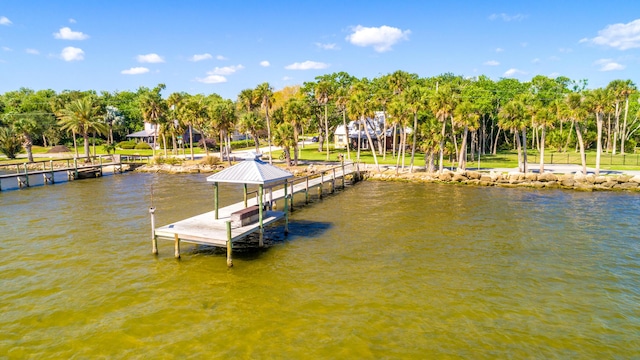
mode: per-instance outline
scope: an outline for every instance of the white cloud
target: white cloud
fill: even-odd
[[[334,43],[326,43],[328,44],[320,43],[315,43],[316,46],[321,49],[326,50],[339,50],[339,47]]]
[[[89,38],[89,36],[81,32],[76,31],[72,31],[69,27],[64,27],[59,30],[59,32],[53,34],[55,39],[68,40],[84,40],[88,38]]]
[[[328,67],[329,67],[329,65],[321,62],[309,61],[304,61],[306,62],[298,63],[298,62],[285,66],[285,69],[292,70],[301,70],[320,69],[324,69]]]
[[[60,55],[62,59],[69,62],[70,61],[79,61],[84,59],[84,52],[82,49],[73,47],[65,47],[62,51]]]
[[[503,48],[499,48],[499,47],[495,49],[495,52],[499,53],[504,52],[504,49]]]
[[[494,60],[490,60],[485,62],[482,64],[489,66],[498,66],[500,63],[498,61]]]
[[[192,56],[189,60],[195,62],[211,59],[213,58],[211,54],[207,53],[203,53],[205,54],[196,54]]]
[[[512,68],[508,70],[504,73],[505,78],[506,77],[511,77],[515,75],[521,74],[525,74],[527,73],[523,71],[515,68]]]
[[[533,58],[531,62],[535,64],[538,64],[542,61],[538,58]]]
[[[570,48],[560,48],[557,50],[561,53],[571,53],[574,51]]]
[[[359,25],[352,28],[353,33],[345,37],[347,41],[354,45],[363,47],[372,46],[376,52],[383,52],[391,50],[391,47],[400,41],[407,40],[411,32],[410,30],[401,30],[401,29],[384,25],[380,27],[366,27]]]
[[[590,42],[597,45],[607,46],[621,50],[625,50],[640,47],[640,18],[626,24],[619,23],[608,26],[598,32],[598,36],[592,39],[584,38],[580,40],[581,43],[586,42]]]
[[[217,55],[216,58],[218,60],[222,60],[220,61],[224,60],[227,60],[227,58],[221,55]]]
[[[506,22],[515,21],[520,21],[528,17],[527,16],[527,15],[520,14],[510,15],[505,13],[501,13],[497,14],[494,13],[489,16],[489,20],[495,20],[500,19]]]
[[[3,45],[2,50],[5,51],[10,52],[14,50],[8,47],[4,46]]]
[[[288,76],[285,76],[281,79],[284,81],[294,80],[293,79],[293,78]]]
[[[552,78],[556,78],[560,76],[560,73],[556,72],[553,72],[549,74],[548,77]]]
[[[76,20],[72,18],[71,18],[67,21],[69,21],[69,23],[75,24],[76,22]]]
[[[29,48],[25,49],[25,51],[27,54],[35,55],[39,55],[41,53],[36,49]]]
[[[143,74],[149,72],[149,69],[144,67],[132,67],[132,68],[124,70],[121,71],[121,74],[132,75]]]
[[[268,67],[270,66],[270,62],[265,60],[260,62],[260,66],[264,67]]]
[[[12,25],[12,21],[7,18],[8,17],[2,16],[0,18],[0,25],[8,26]]]
[[[209,84],[223,83],[227,82],[227,80],[224,76],[220,75],[211,74],[204,78],[196,78],[196,81],[199,82]]]
[[[240,70],[244,69],[244,66],[239,64],[240,65],[235,66],[217,67],[213,70],[209,72],[206,73],[209,75],[229,75],[234,73]]]
[[[622,70],[626,68],[627,67],[616,62],[611,59],[601,59],[594,62],[594,64],[600,66],[599,72],[600,71],[609,71]]]
[[[153,53],[149,53],[151,54],[142,55],[138,55],[136,58],[138,62],[143,63],[163,63],[165,62],[163,58],[157,54]]]

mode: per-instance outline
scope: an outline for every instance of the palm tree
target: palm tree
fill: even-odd
[[[621,131],[621,135],[620,140],[621,140],[620,149],[621,154],[625,154],[624,146],[627,135],[627,119],[629,107],[629,99],[630,95],[636,91],[637,89],[634,83],[630,80],[626,80],[622,89],[621,88],[621,93],[624,97],[625,101],[625,110],[623,124]]]
[[[458,163],[458,169],[462,170],[466,170],[466,154],[468,131],[470,130],[474,131],[478,128],[480,115],[478,113],[478,109],[473,103],[468,100],[465,100],[456,107],[454,111],[454,121],[457,126],[463,126],[463,132],[462,141],[460,147]]]
[[[259,117],[254,111],[250,112],[246,112],[240,116],[240,121],[239,125],[241,131],[250,133],[249,134],[253,137],[255,145],[255,149],[256,153],[260,153],[259,137],[259,133],[264,130],[265,126],[264,122]]]
[[[108,139],[107,143],[110,145],[113,144],[113,127],[122,124],[124,121],[124,117],[118,108],[107,104],[106,108],[106,112],[103,119],[107,125],[109,129]]]
[[[8,117],[13,119],[12,126],[16,133],[18,133],[22,139],[22,146],[25,150],[29,162],[34,162],[33,154],[32,150],[33,144],[33,135],[38,131],[39,125],[34,116],[28,113],[18,114],[14,113],[10,113]]]
[[[413,115],[412,147],[410,165],[410,172],[413,172],[414,161],[417,143],[418,116],[418,112],[427,106],[426,90],[422,88],[422,86],[418,84],[415,84],[410,87],[407,90],[404,94],[407,104],[411,111]]]
[[[303,122],[309,115],[309,110],[304,101],[294,98],[287,100],[284,106],[284,119],[293,126],[293,132],[294,142],[293,146],[294,152],[294,163],[297,167],[298,163],[298,149],[299,131],[302,126]]]
[[[325,79],[320,81],[315,85],[314,94],[315,98],[319,104],[324,105],[324,119],[325,131],[326,139],[322,139],[321,141],[326,140],[326,160],[328,161],[330,156],[329,149],[329,136],[328,117],[327,110],[329,101],[333,91],[332,90],[333,87],[330,81]]]
[[[155,126],[153,150],[153,154],[155,157],[155,150],[157,142],[158,128],[161,122],[163,122],[168,108],[167,103],[161,98],[160,92],[166,88],[166,84],[160,84],[153,89],[154,90],[144,92],[140,99],[140,105],[142,114],[145,121]]]
[[[437,87],[435,93],[433,94],[429,103],[431,110],[438,120],[442,125],[439,148],[439,172],[442,173],[444,169],[444,143],[446,128],[446,119],[452,114],[455,107],[455,100],[453,97],[453,92],[451,88],[448,84],[444,84],[444,85]]]
[[[295,146],[296,142],[294,134],[294,126],[289,123],[285,122],[277,125],[274,131],[274,144],[282,148],[285,155],[285,159],[287,166],[291,166],[291,153],[290,151],[291,147]]]
[[[544,173],[544,161],[546,141],[546,132],[547,128],[551,128],[555,124],[557,117],[552,104],[548,107],[543,107],[538,111],[533,125],[539,127],[541,131],[540,142],[540,165],[539,172],[540,174]]]
[[[94,106],[93,97],[87,96],[84,98],[70,102],[60,111],[58,115],[60,119],[58,122],[62,130],[73,132],[75,140],[75,134],[79,134],[83,136],[84,142],[84,156],[90,159],[89,133],[93,132],[101,134],[106,134],[108,130],[106,125],[98,114],[99,108]],[[74,146],[77,154],[77,147],[74,142]]]
[[[394,128],[400,127],[401,131],[401,138],[398,151],[398,155],[396,159],[396,174],[400,165],[400,159],[402,159],[402,168],[404,172],[404,164],[406,147],[407,135],[405,130],[409,124],[412,113],[412,110],[405,100],[404,96],[396,96],[389,105],[389,114],[393,123]],[[414,134],[416,131],[414,126],[414,128]]]
[[[258,101],[261,107],[265,110],[265,116],[266,120],[268,144],[269,158],[269,163],[272,164],[272,151],[271,146],[272,142],[271,133],[271,126],[269,116],[269,109],[271,108],[273,100],[273,90],[269,83],[265,82],[257,86],[254,92],[254,99]]]
[[[370,133],[369,129],[375,130],[374,124],[370,124],[373,126],[367,126],[368,121],[367,120],[368,117],[373,117],[373,102],[369,87],[369,82],[366,78],[361,80],[353,85],[350,92],[350,98],[348,106],[350,112],[354,117],[358,117],[360,119],[359,126],[358,151],[358,161],[360,158],[361,138],[362,126],[366,135],[376,168],[379,172],[379,167],[375,149]]]
[[[584,130],[582,126],[587,118],[587,111],[584,102],[584,96],[577,92],[573,92],[567,95],[565,100],[567,104],[567,114],[574,124],[575,124],[576,134],[579,144],[582,167],[582,173],[586,175],[587,174],[586,163],[585,146],[583,136]]]
[[[609,93],[605,89],[600,88],[587,92],[586,97],[587,105],[594,113],[596,118],[597,132],[597,142],[596,165],[595,175],[599,175],[602,147],[602,131],[604,119],[604,112],[610,102]]]
[[[499,119],[498,124],[503,130],[510,130],[515,136],[517,146],[519,165],[519,172],[527,172],[526,155],[523,156],[523,147],[526,147],[526,126],[527,122],[526,117],[526,110],[524,104],[518,98],[510,101],[501,108],[498,114]],[[521,130],[523,133],[523,141],[521,142],[519,134]],[[524,154],[527,154],[525,149]]]
[[[22,146],[19,136],[15,132],[11,127],[0,127],[0,153],[4,154],[10,159],[15,159],[17,154],[19,153]]]

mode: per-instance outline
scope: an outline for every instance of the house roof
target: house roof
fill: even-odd
[[[240,183],[245,184],[260,184],[267,185],[277,183],[289,178],[293,178],[293,174],[277,167],[264,162],[258,157],[262,156],[251,152],[252,156],[237,164],[207,177],[208,182]]]
[[[151,137],[155,135],[155,130],[143,130],[136,132],[126,135],[126,137],[138,138]]]

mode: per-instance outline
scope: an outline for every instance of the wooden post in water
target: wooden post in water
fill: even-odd
[[[284,209],[285,225],[284,234],[287,235],[288,233],[288,202],[287,189],[288,187],[285,181],[284,192]]]
[[[259,204],[259,237],[259,246],[262,247],[264,246],[263,239],[264,233],[263,220],[264,212],[263,199],[264,185],[260,183],[258,192]]]
[[[232,256],[232,246],[231,225],[231,221],[227,221],[226,223],[227,235],[227,266],[229,267],[233,267]]]
[[[219,217],[219,191],[218,182],[214,182],[214,209],[215,207],[214,214],[214,218],[217,220]]]
[[[53,184],[55,183],[54,174],[55,174],[54,171],[53,160],[50,160],[50,166],[51,174],[50,183]]]
[[[321,181],[318,188],[318,195],[319,199],[322,199],[322,194],[324,179],[324,172],[321,172]]]
[[[333,170],[333,176],[331,182],[331,193],[334,193],[335,191],[335,179],[336,175],[335,172],[335,168],[331,169]]]
[[[180,259],[180,241],[179,236],[176,232],[174,235],[174,239],[175,257],[176,259]]]
[[[309,178],[307,175],[306,179],[305,194],[305,204],[308,204],[309,200]]]
[[[151,218],[151,227],[152,247],[152,254],[158,254],[157,242],[157,238],[155,234],[155,214],[154,216],[155,211],[155,207],[151,207],[150,206],[149,211]]]
[[[101,177],[103,174],[103,157],[101,156],[99,156],[99,173]]]
[[[78,177],[78,163],[77,158],[74,158],[74,179],[77,179]]]
[[[25,181],[26,187],[29,187],[29,177],[28,172],[27,163],[24,163],[24,167]]]
[[[290,210],[293,211],[294,201],[294,180],[292,180],[291,185],[291,195]]]
[[[344,156],[341,156],[341,160],[342,176],[341,180],[342,182],[342,187],[344,190],[345,186],[345,171],[344,160]]]

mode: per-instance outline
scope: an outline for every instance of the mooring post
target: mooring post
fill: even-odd
[[[50,183],[53,184],[55,183],[55,179],[54,178],[55,174],[54,171],[53,160],[50,160],[50,164],[51,176]]]
[[[175,257],[176,259],[180,259],[180,241],[179,236],[176,232],[174,235],[174,239]]]
[[[320,184],[318,188],[318,193],[319,199],[322,199],[322,194],[324,179],[324,172],[321,172],[321,180]]]
[[[287,189],[287,185],[285,182],[284,193],[284,209],[285,225],[284,234],[287,235],[288,233],[288,200]]]
[[[227,235],[227,266],[229,267],[233,267],[232,256],[232,244],[231,221],[227,221],[226,223]]]
[[[291,197],[290,206],[290,210],[293,211],[294,201],[294,180],[292,180],[291,185]]]
[[[342,187],[344,190],[345,186],[345,171],[344,160],[344,156],[341,156],[341,160],[342,176],[341,180],[342,182]]]
[[[74,158],[74,179],[77,179],[78,177],[78,163],[77,158]]]
[[[155,234],[155,214],[154,216],[155,211],[155,207],[150,207],[149,210],[150,215],[151,219],[151,228],[152,248],[152,254],[158,254],[157,242],[157,238]]]
[[[103,158],[101,154],[99,157],[99,171],[101,177],[103,174]]]
[[[219,191],[218,182],[214,182],[214,207],[215,209],[214,214],[214,218],[217,220],[219,217]]]
[[[259,238],[259,246],[262,247],[264,246],[263,240],[264,232],[263,222],[264,210],[263,198],[264,186],[265,185],[261,184],[259,186],[259,205]]]
[[[305,204],[308,204],[309,200],[309,178],[307,175],[306,179],[305,194]]]
[[[336,176],[335,172],[335,168],[332,169],[333,173],[333,174],[331,182],[331,193],[334,193],[335,191],[335,180]]]
[[[28,172],[27,163],[24,163],[24,167],[25,181],[26,187],[29,187],[29,177]]]

